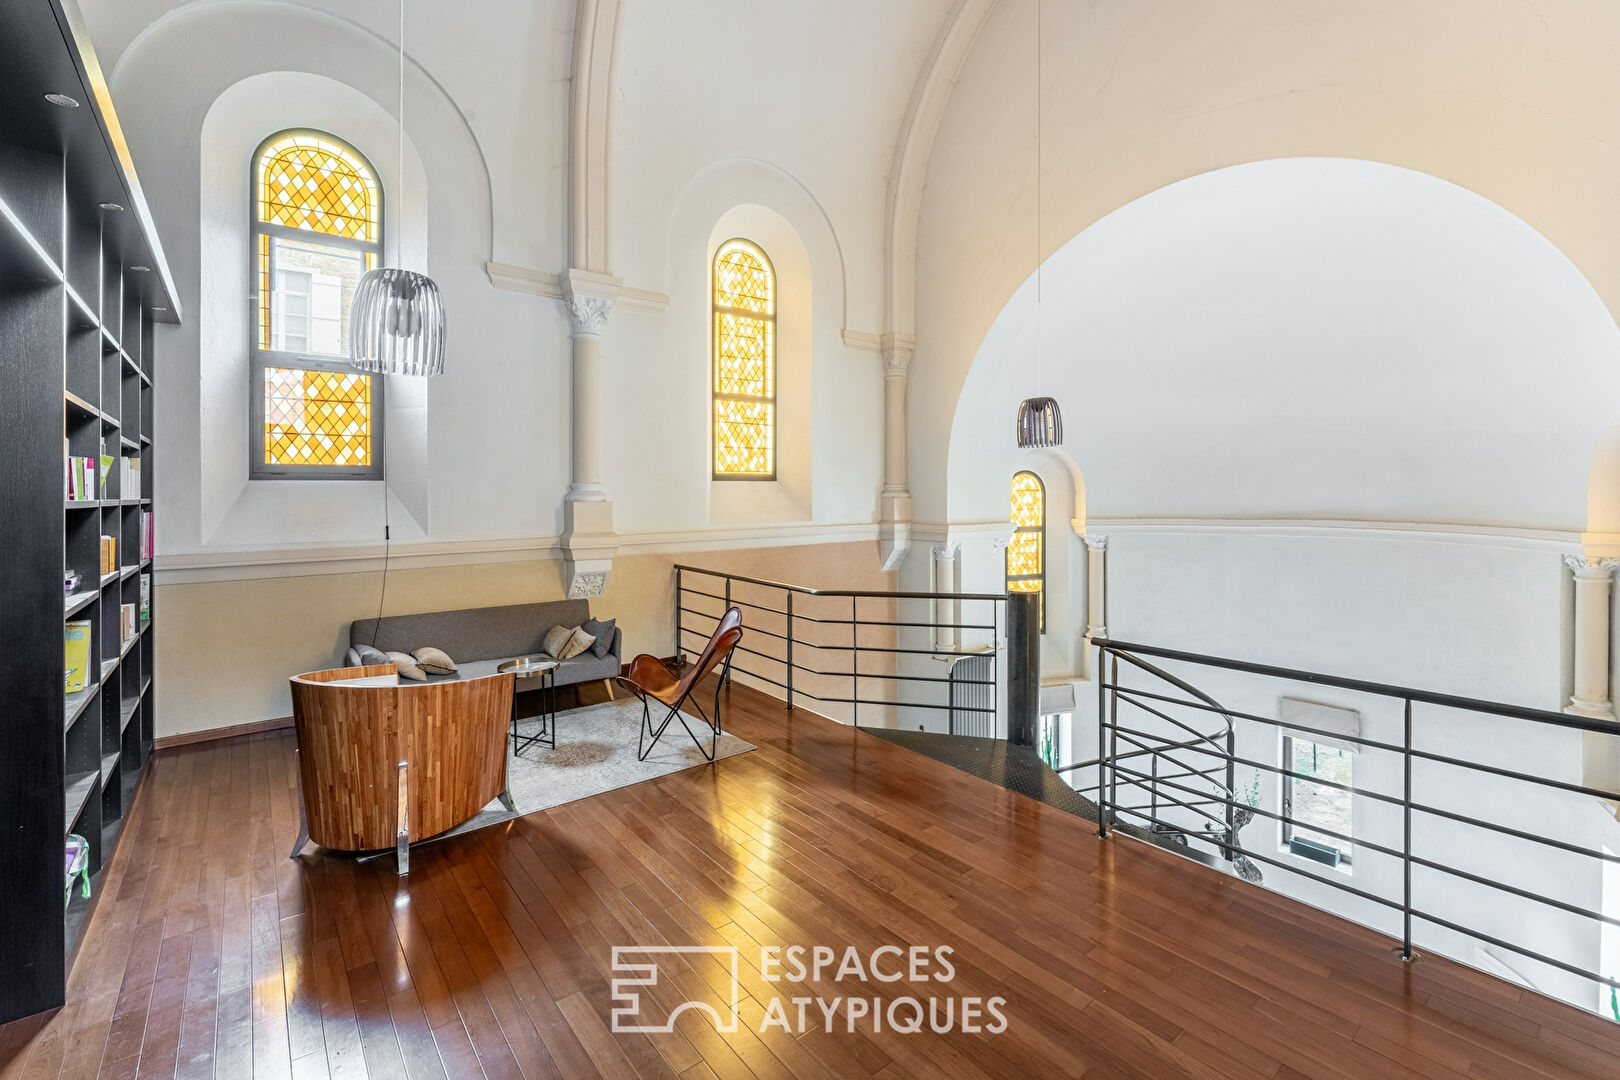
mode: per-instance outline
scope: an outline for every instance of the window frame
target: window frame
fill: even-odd
[[[1310,782],[1288,774],[1296,772],[1293,766],[1293,743],[1297,740],[1320,747],[1347,753],[1351,768],[1351,791],[1347,792],[1351,799],[1351,827],[1345,831],[1353,838],[1348,842],[1335,839],[1319,840],[1308,836],[1304,838],[1335,848],[1339,854],[1338,869],[1349,873],[1354,861],[1354,808],[1355,754],[1318,742],[1305,736],[1292,734],[1285,731],[1281,733],[1280,760],[1283,770],[1279,776],[1281,782],[1280,809],[1282,819],[1278,822],[1281,836],[1280,847],[1294,858],[1305,859],[1304,856],[1294,855],[1290,848],[1296,827],[1293,821],[1287,820],[1295,817],[1293,810],[1293,784]],[[1306,824],[1307,829],[1315,828]]]
[[[260,278],[259,253],[262,237],[309,240],[374,255],[377,267],[383,264],[386,196],[382,179],[368,158],[345,139],[316,128],[289,128],[275,131],[259,143],[250,159],[249,180],[249,387],[250,413],[249,480],[384,480],[385,396],[386,376],[358,371],[346,357],[329,357],[260,347],[259,338]],[[370,378],[370,464],[366,466],[269,464],[265,460],[265,381],[268,368],[360,374]],[[259,183],[264,154],[272,144],[291,137],[310,137],[332,142],[354,156],[370,173],[376,188],[376,241],[367,241],[262,221],[259,203]],[[277,269],[272,242],[268,274],[273,292]]]
[[[1004,556],[1004,590],[1012,593],[1014,581],[1038,580],[1039,633],[1046,634],[1047,570],[1047,489],[1043,479],[1033,469],[1019,469],[1009,481],[1009,498],[1019,477],[1027,475],[1034,480],[1040,493],[1040,513],[1039,524],[1032,526],[1014,525],[1014,539],[1020,533],[1034,532],[1038,534],[1038,574],[1013,575],[1010,565],[1013,545],[1009,540]]]
[[[711,335],[709,396],[710,402],[711,482],[775,482],[778,478],[778,331],[777,314],[780,304],[780,281],[770,257],[757,242],[742,236],[734,236],[718,243],[710,260],[710,329]],[[769,348],[768,360],[770,393],[769,398],[730,394],[723,395],[718,388],[719,377],[720,347],[717,315],[728,313],[769,322]],[[723,473],[718,470],[718,434],[715,404],[723,397],[728,400],[768,401],[770,409],[770,469],[763,473]],[[720,305],[718,301],[716,268],[722,252],[733,244],[745,244],[761,261],[771,283],[771,309],[768,315]]]

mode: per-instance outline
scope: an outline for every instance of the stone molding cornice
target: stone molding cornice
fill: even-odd
[[[486,275],[493,286],[499,290],[526,293],[561,301],[566,298],[562,275],[505,263],[487,262],[485,266]],[[627,287],[622,285],[614,301],[615,308],[636,313],[658,315],[668,309],[669,295],[648,290]]]

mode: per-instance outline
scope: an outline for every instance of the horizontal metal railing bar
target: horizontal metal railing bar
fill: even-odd
[[[876,679],[949,685],[996,686],[995,680],[952,678],[948,676],[922,676],[864,671],[857,672],[845,671],[826,671],[795,662],[789,665],[785,658],[763,653],[749,647],[739,644],[733,647],[736,651],[791,668],[793,671],[824,678],[849,678],[856,675],[863,679]]]
[[[1541,894],[1531,892],[1506,883],[1486,878],[1448,865],[1437,863],[1414,854],[1410,856],[1410,861],[1414,864],[1508,893],[1532,902],[1544,904],[1566,912],[1620,927],[1620,918],[1593,911]]]
[[[1399,806],[1404,804],[1401,798],[1366,789],[1353,787],[1284,769],[1279,766],[1213,750],[1197,745],[1178,744],[1181,748],[1231,761],[1235,763],[1271,772],[1317,785],[1341,790]],[[1125,728],[1116,728],[1116,724],[1105,722],[1102,726],[1106,729],[1114,729],[1152,739],[1163,739],[1153,734]]]
[[[1130,664],[1163,680],[1189,694],[1196,696],[1220,713],[1227,716],[1228,728],[1232,728],[1231,718],[1223,707],[1215,699],[1174,674],[1167,672],[1128,653],[1115,650],[1115,655],[1126,660]]]
[[[1229,734],[1229,730],[1215,733],[1203,733],[1182,721],[1133,699],[1132,692],[1121,690],[1119,696],[1124,697],[1129,703],[1194,736],[1197,741],[1204,742],[1214,745]]]
[[[1133,776],[1149,782],[1150,787],[1152,782],[1152,777],[1146,773],[1142,773],[1126,768],[1120,768],[1116,766],[1116,772],[1126,776]],[[1203,796],[1209,793],[1186,788],[1182,785],[1172,783],[1167,786],[1193,794]],[[1213,815],[1200,811],[1195,811],[1208,820],[1224,827],[1225,822]],[[1179,805],[1191,807],[1182,800],[1167,800]]]
[[[1413,758],[1435,762],[1486,773],[1554,789],[1614,801],[1620,801],[1620,792],[1594,788],[1571,782],[1536,776],[1496,766],[1467,762],[1441,755],[1414,749],[1411,753]]]
[[[1108,639],[1100,639],[1092,642],[1105,652],[1141,653],[1162,658],[1260,675],[1291,681],[1305,682],[1445,707],[1533,721],[1570,729],[1620,735],[1620,725],[1607,721],[1594,720],[1549,710],[1518,706],[1418,689],[1280,667]]]
[[[720,571],[708,570],[684,564],[675,564],[674,569],[684,572],[696,573],[733,581],[778,589],[803,595],[859,598],[928,599],[1001,601],[1006,599],[1006,594],[856,590],[839,590],[817,589]]]
[[[752,634],[756,633],[784,641],[788,640],[786,636],[760,627],[750,625],[746,628],[748,633]],[[712,634],[696,627],[682,625],[682,634],[697,634],[705,643]],[[683,612],[692,614],[705,615],[707,613],[693,612],[688,609],[682,608]],[[719,616],[705,616],[718,621]],[[807,644],[802,641],[798,644]]]
[[[1256,815],[1279,822],[1307,828],[1313,832],[1340,840],[1358,847],[1399,859],[1406,857],[1401,850],[1362,839],[1289,816],[1277,813],[1229,798],[1216,798],[1209,800],[1223,805],[1248,809]],[[1193,794],[1204,795],[1208,793],[1170,782],[1168,786]],[[1120,773],[1153,781],[1149,775],[1127,769],[1120,769]],[[1160,777],[1157,782],[1167,783]]]
[[[1620,854],[1587,848],[1557,839],[1474,818],[1467,815],[1414,802],[1411,809],[1524,840],[1607,862],[1620,863]]]
[[[1603,852],[1435,807],[1414,801],[1411,810],[1430,814],[1489,831],[1495,832],[1576,854],[1620,864],[1620,855]],[[1370,796],[1378,800],[1397,805],[1404,805],[1400,798],[1364,789],[1354,788],[1284,770],[1280,766],[1268,765],[1233,756],[1232,761],[1313,783]],[[1121,761],[1151,753],[1165,753],[1174,749],[1189,749],[1225,760],[1226,755],[1213,752],[1192,744],[1162,742],[1158,748],[1146,748],[1117,756],[1110,760]],[[1144,747],[1143,743],[1128,736],[1141,734],[1144,738],[1163,740],[1163,736],[1121,728],[1121,737],[1139,747]],[[1059,773],[1097,765],[1098,758],[1054,769]],[[1379,850],[1368,841],[1341,835],[1336,837]],[[1253,807],[1258,814],[1279,820],[1290,820]],[[1313,824],[1293,821],[1328,835],[1335,835]],[[1393,850],[1384,850],[1384,854],[1401,855]],[[1234,803],[1232,805],[1248,807],[1249,803]]]
[[[1139,696],[1262,723],[1306,734],[1315,734],[1343,741],[1353,742],[1362,747],[1400,754],[1407,752],[1402,746],[1332,731],[1285,723],[1279,720],[1233,710],[1213,709],[1198,702],[1175,698],[1135,688],[1104,682],[1102,688],[1117,690],[1121,697]],[[1620,801],[1620,793],[1534,775],[1413,748],[1411,754],[1413,758],[1464,769],[1488,773],[1542,786],[1605,799]],[[1136,701],[1131,701],[1139,708],[1186,729],[1185,725]],[[1620,737],[1620,727],[1614,733]]]
[[[785,683],[765,675],[750,671],[734,664],[732,673],[745,675],[751,678],[766,682],[785,690],[787,688]]]
[[[1414,908],[1411,912],[1412,916],[1482,941],[1508,950],[1609,987],[1620,989],[1620,980],[1588,971],[1563,961],[1539,953],[1525,947],[1513,944],[1480,931],[1472,929]]]
[[[1196,805],[1180,798],[1163,797],[1161,801],[1169,806],[1180,806],[1185,810],[1190,810],[1211,823],[1224,829],[1227,823],[1208,811],[1200,810]],[[1135,772],[1130,769],[1118,769],[1126,776],[1135,776],[1145,780],[1150,779],[1145,772]],[[1122,809],[1110,801],[1110,806],[1115,806],[1116,810]],[[1204,792],[1191,792],[1195,795],[1204,795]],[[1215,800],[1204,800],[1209,801],[1210,805],[1215,805]],[[1180,787],[1174,783],[1171,787]]]
[[[1239,845],[1224,845],[1252,860],[1292,872],[1398,911],[1402,910],[1401,904],[1344,882],[1310,872],[1304,867],[1291,865],[1246,849]],[[1132,815],[1169,828],[1185,830],[1173,823],[1160,820],[1139,811],[1130,811]]]
[[[856,620],[853,624],[862,627],[887,627],[971,630],[995,630],[999,628],[993,624],[936,623],[878,620],[860,618]],[[813,624],[848,628],[853,623],[847,618],[818,618],[796,611],[792,614],[794,621]],[[732,604],[786,616],[786,610],[740,601],[733,598]],[[683,613],[698,616],[718,622],[722,615],[682,606],[678,609]],[[978,655],[991,650],[970,650],[950,655]],[[947,654],[942,650],[926,650],[934,653]],[[683,587],[683,593],[697,591]],[[758,627],[749,627],[750,632],[757,631]],[[699,593],[708,597],[713,594]],[[808,645],[813,643],[799,642]]]
[[[1132,687],[1127,687],[1104,681],[1102,688],[1118,690],[1122,694],[1131,694],[1207,712],[1215,712],[1232,718],[1248,720],[1306,734],[1313,734],[1356,743],[1367,748],[1399,753],[1406,752],[1403,746],[1295,724],[1285,723],[1278,719],[1231,709],[1210,706],[1198,701],[1191,701]]]
[[[996,708],[987,707],[848,697],[825,697],[795,685],[793,692],[795,698],[804,698],[825,704],[853,704],[887,706],[910,709],[914,708],[938,711],[954,710],[958,712],[990,714],[995,715]],[[785,683],[742,667],[734,665],[734,673],[763,681],[786,690]]]

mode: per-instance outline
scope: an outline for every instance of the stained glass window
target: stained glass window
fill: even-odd
[[[1015,530],[1006,551],[1006,588],[1008,592],[1041,592],[1041,627],[1045,630],[1045,521],[1044,486],[1038,475],[1028,471],[1020,471],[1013,476],[1011,486],[1011,518]]]
[[[768,258],[759,247],[744,239],[732,239],[720,246],[713,263],[713,319],[714,381],[712,390],[714,475],[715,479],[772,479],[775,471],[775,276]]]
[[[371,462],[370,378],[359,372],[336,372],[266,367],[264,384],[265,402],[265,460],[300,465],[366,466]]]
[[[358,151],[332,136],[312,131],[286,131],[264,141],[254,158],[252,279],[257,310],[251,333],[254,353],[254,450],[250,474],[258,478],[380,476],[380,436],[372,411],[381,407],[382,380],[354,371],[347,362],[348,319],[355,289],[364,272],[378,265],[382,251],[382,194],[374,171]]]

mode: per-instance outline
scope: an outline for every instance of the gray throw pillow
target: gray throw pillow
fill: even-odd
[[[613,643],[616,620],[598,620],[593,618],[588,620],[583,624],[582,628],[595,639],[590,649],[593,654],[600,658],[608,655]]]
[[[344,667],[357,667],[362,666],[356,649],[351,647],[346,651]]]
[[[355,653],[361,666],[385,665],[392,662],[389,654],[370,645],[362,644],[353,647],[351,651]]]

